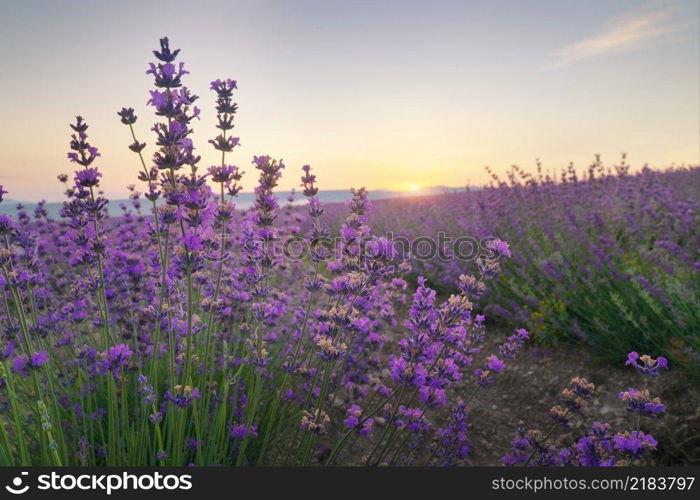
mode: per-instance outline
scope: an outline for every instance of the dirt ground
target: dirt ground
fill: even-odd
[[[583,348],[565,347],[544,348],[530,345],[522,350],[516,359],[510,362],[495,384],[479,392],[470,405],[469,416],[469,436],[472,442],[472,452],[460,465],[490,466],[502,465],[501,458],[509,449],[519,421],[523,421],[526,428],[547,431],[552,425],[548,410],[559,402],[559,394],[574,376],[584,377],[596,385],[596,395],[584,411],[582,417],[577,417],[571,430],[559,430],[549,439],[565,446],[583,434],[593,421],[609,422],[614,433],[635,428],[636,419],[617,398],[619,393],[631,387],[640,388],[644,382],[642,377],[629,367],[624,367],[624,358],[618,367],[593,361]],[[642,430],[652,434],[659,443],[658,449],[651,459],[635,465],[681,465],[700,464],[700,389],[671,370],[652,380],[647,387],[653,395],[660,397],[667,410],[666,415],[658,420],[643,419]],[[477,366],[486,355],[497,352],[497,346],[512,332],[490,327],[481,353],[474,362]],[[359,439],[345,457],[345,463],[360,465],[368,452],[367,443]],[[431,419],[439,425],[444,424],[450,414],[445,408],[440,415],[431,415]],[[462,384],[460,397],[465,400],[474,388],[473,384]],[[380,418],[374,433],[382,432],[384,428]]]
[[[509,448],[518,421],[522,420],[528,428],[537,428],[545,432],[551,425],[547,410],[559,402],[559,393],[573,376],[582,376],[595,384],[597,394],[584,412],[584,419],[578,418],[572,431],[561,431],[558,439],[563,444],[571,443],[571,439],[583,433],[590,423],[596,420],[608,422],[614,431],[623,431],[634,427],[634,420],[617,398],[618,393],[631,387],[639,388],[643,383],[641,376],[629,367],[624,367],[624,359],[618,367],[592,361],[584,350],[571,347],[542,348],[531,346],[522,351],[509,365],[496,384],[478,394],[473,402],[470,417],[473,452],[464,465],[501,465],[500,458]],[[656,422],[645,419],[641,429],[654,435],[660,447],[649,465],[700,464],[700,389],[671,371],[651,381],[648,387],[652,395],[659,396],[666,406],[667,414]],[[506,333],[491,329],[484,353],[493,352]]]

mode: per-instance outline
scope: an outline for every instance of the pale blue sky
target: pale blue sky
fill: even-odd
[[[0,1],[0,47],[3,132],[0,137],[0,181],[13,199],[61,198],[55,175],[73,169],[66,159],[68,123],[77,112],[89,121],[92,142],[102,150],[103,186],[111,196],[123,195],[127,184],[136,183],[137,159],[125,148],[131,138],[114,113],[122,106],[133,106],[141,118],[136,127],[143,141],[153,142],[147,132],[155,118],[145,105],[151,81],[145,70],[159,37],[168,34],[191,73],[185,83],[201,97],[202,121],[195,123],[197,145],[205,166],[218,157],[205,141],[215,134],[213,100],[207,83],[217,77],[231,77],[239,81],[237,131],[243,145],[232,157],[233,162],[248,168],[251,155],[265,153],[284,158],[290,168],[281,187],[297,186],[301,164],[310,163],[317,171],[322,188],[366,187],[404,189],[414,186],[479,184],[486,180],[485,164],[501,172],[514,162],[531,169],[539,156],[547,167],[565,166],[570,159],[583,169],[596,152],[612,163],[626,150],[632,164],[700,163],[699,36],[698,1],[437,1],[280,1],[276,2],[196,1]],[[249,190],[255,182],[250,175],[243,184]]]

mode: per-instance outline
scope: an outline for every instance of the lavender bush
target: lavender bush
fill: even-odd
[[[331,464],[453,465],[470,455],[469,426],[490,424],[468,421],[469,409],[481,391],[490,389],[531,336],[519,327],[492,352],[482,352],[486,319],[476,305],[512,254],[505,241],[490,239],[488,256],[451,273],[455,293],[441,298],[424,277],[407,282],[413,263],[398,256],[393,241],[372,231],[366,189],[354,189],[334,241],[320,202],[316,178],[308,165],[298,172],[307,210],[280,205],[274,191],[287,165],[266,155],[253,157],[252,169],[257,177],[255,206],[245,211],[234,207],[245,173],[230,160],[240,140],[233,133],[237,105],[233,101],[237,83],[229,78],[212,81],[219,134],[208,142],[220,155],[220,162],[203,169],[191,138],[193,125],[200,115],[196,96],[184,84],[188,71],[164,37],[148,70],[155,84],[148,101],[158,118],[153,127],[155,152],[148,156],[133,108],[123,108],[118,113],[137,161],[143,193],[130,185],[132,207],[123,206],[121,217],[108,218],[100,185],[99,150],[89,142],[87,122],[79,115],[71,125],[68,159],[77,166],[73,176],[58,175],[67,195],[59,222],[50,219],[40,203],[32,218],[21,209],[16,219],[0,215],[2,312],[0,354],[0,459],[1,465],[290,465]],[[523,430],[505,461],[514,464],[608,465],[626,458],[637,461],[657,443],[640,429],[641,417],[657,417],[665,408],[644,389],[629,389],[619,396],[637,420],[631,431],[611,435],[605,424],[595,424],[574,450],[550,450],[546,434],[540,438]],[[567,425],[592,396],[593,386],[575,378],[561,406],[551,410],[557,425]],[[631,353],[628,363],[652,378],[668,363]],[[280,243],[299,241],[310,251],[293,256]],[[142,195],[151,207],[142,212]]]

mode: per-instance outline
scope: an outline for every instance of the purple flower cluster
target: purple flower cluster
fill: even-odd
[[[637,372],[650,377],[657,377],[659,374],[661,369],[668,369],[668,362],[665,357],[661,356],[655,359],[648,355],[639,356],[635,351],[628,353],[628,358],[625,364],[627,366],[632,366]]]
[[[94,367],[95,372],[103,375],[110,373],[116,378],[120,378],[124,369],[128,366],[129,360],[133,353],[127,344],[119,344],[109,348],[106,352],[100,353]]]
[[[23,376],[28,376],[30,369],[37,369],[49,362],[48,354],[43,350],[34,353],[29,356],[22,354],[16,355],[11,361],[11,366],[13,371]]]
[[[665,410],[665,406],[661,402],[659,398],[651,398],[648,389],[640,390],[632,388],[620,393],[618,397],[622,402],[626,403],[626,407],[627,411],[641,415],[650,418],[656,418],[664,414]]]
[[[631,432],[619,433],[614,436],[614,448],[621,453],[634,459],[642,457],[644,454],[655,450],[658,443],[652,436],[641,431],[633,431]]]
[[[630,389],[619,394],[619,399],[626,404],[627,411],[637,414],[636,430],[613,433],[609,424],[596,421],[592,423],[587,433],[575,440],[572,445],[559,447],[547,441],[558,426],[572,427],[572,418],[581,415],[581,410],[586,407],[594,394],[595,385],[577,376],[562,392],[562,405],[553,407],[550,414],[555,423],[547,433],[543,434],[537,430],[528,431],[521,422],[511,448],[503,457],[503,464],[511,466],[521,465],[606,466],[621,465],[646,458],[656,449],[658,443],[654,437],[640,429],[641,417],[658,418],[664,413],[665,408],[658,398],[651,398],[648,390]],[[641,357],[645,367],[656,367],[658,362],[646,355]],[[633,364],[638,357],[637,352],[630,352],[626,365]],[[645,369],[638,371],[645,376],[657,376],[657,371],[652,375]],[[662,366],[667,369],[665,361],[660,357]]]
[[[468,415],[466,409],[466,403],[459,400],[452,410],[450,420],[447,426],[436,429],[435,433],[438,440],[433,455],[437,463],[444,466],[453,465],[458,461],[467,457],[471,448],[471,443],[468,437]]]
[[[357,429],[357,432],[362,436],[368,436],[372,431],[375,420],[371,417],[365,418],[361,418],[363,413],[361,407],[357,405],[352,405],[347,411],[348,417],[343,421],[347,429]]]

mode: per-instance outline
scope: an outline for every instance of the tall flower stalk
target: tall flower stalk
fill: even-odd
[[[214,323],[217,303],[219,299],[227,245],[227,230],[232,218],[234,208],[226,203],[226,191],[232,197],[237,195],[241,188],[239,184],[242,174],[236,166],[226,164],[226,153],[230,153],[239,143],[239,137],[227,137],[227,133],[234,128],[233,120],[237,109],[237,104],[232,101],[233,91],[238,88],[235,80],[227,79],[211,81],[211,88],[217,95],[216,107],[217,115],[217,127],[222,133],[214,139],[209,141],[217,151],[221,151],[221,159],[220,164],[211,166],[208,171],[212,181],[219,185],[219,203],[215,217],[220,230],[219,245],[219,253],[217,261],[215,285],[206,333],[206,345],[204,359],[206,365],[208,361],[210,349],[212,329]]]

